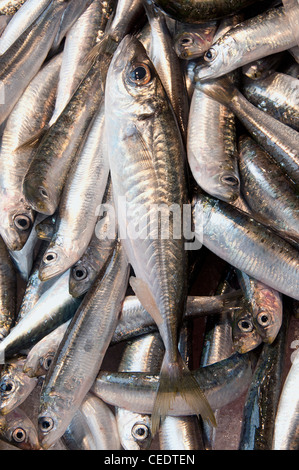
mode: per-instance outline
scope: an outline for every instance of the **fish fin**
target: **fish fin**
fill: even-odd
[[[202,81],[198,80],[196,75],[197,71],[200,71],[200,66],[195,67],[195,73],[194,77],[195,81],[195,87],[213,99],[224,105],[229,106],[233,97],[239,93],[233,82],[230,75],[226,75],[212,80]]]
[[[26,150],[27,149],[32,148],[36,148],[39,144],[41,140],[47,131],[48,131],[49,127],[50,126],[46,125],[38,132],[18,147],[17,147],[16,151]]]
[[[158,326],[162,324],[162,318],[158,307],[151,291],[147,283],[141,279],[131,276],[129,281],[131,286],[143,307],[151,316],[157,325]]]
[[[180,394],[194,412],[194,415],[201,415],[203,420],[209,420],[214,427],[218,426],[213,412],[206,398],[194,376],[179,354],[177,363],[171,363],[168,361],[167,354],[165,354],[161,368],[158,388],[151,419],[152,423],[152,435],[154,436],[158,430],[160,425],[160,421],[166,417],[177,394]]]
[[[97,43],[96,43],[86,55],[83,60],[85,62],[92,63],[103,53],[114,53],[117,47],[117,43],[112,37],[107,34]]]

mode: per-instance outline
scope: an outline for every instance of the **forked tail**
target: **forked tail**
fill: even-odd
[[[167,358],[167,354],[165,354],[160,373],[160,379],[152,415],[152,434],[155,435],[158,430],[160,425],[160,421],[166,417],[173,402],[177,394],[181,395],[193,411],[195,415],[201,415],[202,419],[210,421],[213,426],[217,426],[214,414],[206,398],[194,376],[180,356],[177,363],[170,364]]]

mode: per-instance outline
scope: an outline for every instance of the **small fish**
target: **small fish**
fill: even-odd
[[[242,73],[247,77],[252,80],[256,80],[263,79],[272,74],[281,63],[285,57],[285,52],[279,53],[264,57],[253,62],[245,65],[242,68]]]
[[[296,45],[296,42],[290,29],[288,21],[283,7],[270,9],[252,18],[243,21],[219,38],[205,54],[201,65],[197,66],[196,75],[197,79],[203,81],[219,77],[261,58],[287,50]]]
[[[37,378],[29,378],[23,371],[24,364],[26,359],[25,356],[19,355],[4,364],[0,374],[0,414],[7,414],[23,403],[37,385]]]
[[[21,7],[26,1],[27,0],[1,0],[0,3],[0,15],[6,15],[11,16],[15,14]]]
[[[15,321],[17,304],[17,278],[16,271],[8,250],[2,238],[0,236],[0,340],[1,340],[8,335]]]
[[[4,424],[0,423],[0,440],[5,442],[13,446],[22,450],[41,450],[38,440],[37,430],[31,419],[28,416],[19,406],[5,415],[5,420]]]
[[[179,31],[177,31],[174,40],[174,47],[177,54],[179,58],[187,60],[191,60],[199,57],[203,55],[211,46],[213,42],[213,39],[218,27],[218,21],[212,21],[204,24],[194,25],[187,25],[179,24]]]
[[[52,238],[55,232],[55,226],[57,217],[57,213],[56,213],[51,216],[47,217],[35,226],[35,230],[38,238],[42,240],[45,240],[50,241]]]

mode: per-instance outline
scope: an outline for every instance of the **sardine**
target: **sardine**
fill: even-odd
[[[1,196],[0,200],[1,222],[0,232],[8,247],[13,251],[22,249],[28,238],[36,215],[26,200],[22,189],[23,179],[33,157],[32,149],[18,150],[18,147],[34,133],[44,128],[51,116],[54,108],[59,70],[61,65],[61,55],[58,55],[40,70],[30,83],[15,106],[6,122],[1,144],[0,177],[0,188]]]
[[[276,163],[258,144],[249,137],[243,136],[239,142],[240,153],[239,154],[239,165],[241,177],[241,190],[245,200],[254,218],[277,232],[283,238],[291,242],[299,242],[299,199],[294,186],[284,174]]]
[[[113,202],[111,179],[109,174],[106,190],[102,202],[103,213],[100,213],[95,228],[93,235],[87,248],[80,260],[73,265],[70,272],[69,285],[69,292],[75,297],[83,295],[91,286],[101,271],[104,275],[104,268],[112,254],[117,240],[115,213]]]
[[[296,43],[291,30],[283,7],[279,7],[270,9],[252,18],[243,21],[219,38],[205,54],[201,65],[197,66],[196,74],[197,78],[202,81],[219,77],[254,61],[267,56],[287,50],[296,45]]]
[[[151,28],[151,39],[149,51],[149,56],[155,68],[170,101],[179,125],[184,141],[186,140],[187,132],[189,106],[188,105],[188,99],[185,81],[180,62],[174,50],[172,38],[168,29],[165,17],[161,11],[154,5],[153,0],[144,0],[144,5]]]
[[[0,238],[0,340],[3,340],[9,333],[14,323],[16,315],[17,301],[17,275],[13,263],[6,246],[1,237]]]
[[[283,73],[274,72],[265,78],[253,81],[249,79],[245,80],[243,86],[243,91],[244,95],[249,101],[260,109],[266,112],[280,121],[299,131],[299,80]]]
[[[187,153],[189,165],[194,178],[200,187],[211,195],[227,202],[232,202],[238,198],[240,191],[240,184],[237,155],[236,127],[234,115],[228,107],[218,102],[200,90],[195,88],[191,101],[188,126]]]
[[[276,340],[271,344],[265,344],[262,350],[257,363],[252,382],[247,392],[244,408],[239,448],[241,450],[272,450],[274,426],[282,382],[284,360],[286,349],[286,335],[288,330],[289,320],[288,315],[285,315],[284,321]]]
[[[64,272],[75,264],[85,252],[92,237],[97,219],[97,208],[101,204],[107,183],[109,172],[109,166],[107,152],[104,143],[105,136],[104,132],[105,120],[104,102],[92,121],[86,137],[79,149],[68,176],[60,199],[54,234],[44,255],[39,270],[39,276],[44,281]]]
[[[176,392],[183,393],[186,399],[194,405],[198,413],[214,422],[209,406],[191,375],[181,359],[177,347],[177,329],[183,314],[187,295],[186,287],[186,255],[182,233],[179,240],[173,238],[173,225],[167,237],[161,237],[161,229],[149,223],[149,218],[158,213],[155,206],[175,204],[181,214],[183,203],[187,203],[184,161],[184,150],[177,124],[161,83],[141,43],[136,38],[127,35],[116,50],[108,72],[105,96],[105,125],[107,140],[110,144],[108,148],[111,176],[119,229],[129,261],[133,268],[136,277],[131,277],[130,283],[136,295],[158,325],[165,347],[165,357],[162,365],[155,409],[152,418],[153,435],[158,428],[160,417],[166,415],[172,399]],[[136,233],[132,234],[127,231],[128,225]],[[142,237],[135,231],[142,227]],[[119,202],[123,204],[122,208],[117,207]]]
[[[14,43],[5,54],[0,57],[0,82],[1,86],[0,91],[2,97],[0,107],[0,123],[3,123],[10,113],[26,88],[38,71],[46,58],[52,42],[58,27],[59,21],[67,4],[64,0],[53,0],[39,18]]]
[[[45,336],[29,350],[24,365],[23,371],[30,377],[37,377],[45,375],[48,371],[58,348],[68,327],[70,320],[64,323],[56,328],[50,333]]]
[[[299,184],[299,133],[293,129],[277,120],[252,104],[238,90],[227,75],[210,82],[197,82],[196,87],[223,104],[227,105],[235,114],[249,132],[256,142],[268,152],[281,167],[288,176],[295,184]],[[195,81],[197,79],[195,70]]]
[[[15,14],[21,7],[26,1],[27,0],[1,0],[0,3],[0,15],[7,15],[11,16]]]
[[[22,34],[26,29],[30,27],[33,23],[42,13],[46,9],[49,4],[51,0],[27,0],[25,4],[21,6],[21,7],[18,11],[12,18],[0,39],[0,55],[3,55],[9,48]]]
[[[35,230],[38,238],[42,240],[51,241],[52,238],[55,232],[55,226],[57,217],[57,213],[55,213],[51,216],[47,217],[35,226]]]
[[[121,307],[127,288],[129,272],[129,268],[124,251],[119,242],[104,276],[94,283],[71,321],[48,372],[42,389],[38,421],[39,425],[39,439],[43,448],[49,448],[62,436],[92,385],[96,377],[116,326]]]
[[[160,334],[157,332],[134,339],[125,346],[118,369],[119,372],[145,372],[151,374],[158,373],[160,369],[164,353],[164,346]],[[151,432],[151,419],[150,415],[134,413],[125,409],[116,407],[116,419],[120,438],[122,446],[125,450],[143,450],[150,448],[153,436]]]
[[[0,344],[0,354],[8,358],[24,349],[30,348],[46,335],[52,331],[57,327],[72,317],[80,304],[82,299],[75,299],[69,294],[68,287],[69,270],[55,281],[51,287],[43,294],[31,310],[15,327],[11,329],[9,334]]]
[[[40,450],[40,446],[38,440],[37,430],[34,424],[27,414],[22,409],[18,407],[13,409],[12,411],[5,415],[5,419],[4,424],[0,423],[0,440],[5,442],[13,446],[22,450]]]
[[[256,364],[256,357],[250,355],[251,353],[240,355],[236,353],[227,359],[206,367],[202,367],[192,372],[211,405],[212,409],[221,408],[241,396],[248,387],[252,379],[253,370]],[[101,371],[91,389],[93,393],[111,405],[122,407],[134,412],[150,414],[153,412],[155,398],[160,376],[134,372],[127,373],[109,372]],[[182,396],[178,394],[168,410],[168,415],[173,416],[186,416],[194,414],[194,410],[189,406]]]
[[[245,213],[228,204],[202,194],[194,197],[194,219],[200,218],[200,221],[203,225],[203,234],[199,234],[204,245],[210,250],[233,266],[279,292],[298,300],[299,274],[299,257],[298,250],[266,227],[257,222]]]
[[[282,62],[285,57],[285,52],[274,54],[257,60],[243,66],[242,69],[242,73],[247,77],[252,80],[257,80],[266,78],[269,74],[270,76]]]
[[[213,43],[213,39],[218,27],[218,21],[212,21],[207,23],[196,25],[185,24],[179,23],[179,29],[176,33],[174,40],[174,47],[177,54],[179,58],[187,60],[191,60],[197,58],[201,56],[210,48]]]
[[[0,414],[7,414],[23,403],[37,385],[37,378],[30,378],[25,374],[23,372],[23,368],[26,356],[18,355],[5,364],[2,369],[0,375]]]

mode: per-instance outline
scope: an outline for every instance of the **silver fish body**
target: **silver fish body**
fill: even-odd
[[[15,14],[21,7],[26,1],[27,0],[1,0],[0,5],[0,14],[3,15],[7,15],[11,16]]]
[[[38,442],[38,438],[37,431],[36,427],[32,421],[24,411],[19,407],[15,408],[6,415],[5,416],[5,423],[0,425],[0,439],[5,442],[13,446],[22,450],[40,450],[40,446]]]
[[[8,250],[2,238],[0,236],[0,338],[1,340],[8,335],[15,321],[17,304],[17,278],[16,271]]]
[[[39,438],[43,448],[49,448],[62,436],[92,385],[96,377],[109,344],[116,325],[121,306],[127,288],[129,268],[122,246],[118,244],[104,276],[100,278],[99,283],[95,282],[83,301],[69,325],[47,375],[42,392],[38,419],[39,425]]]

